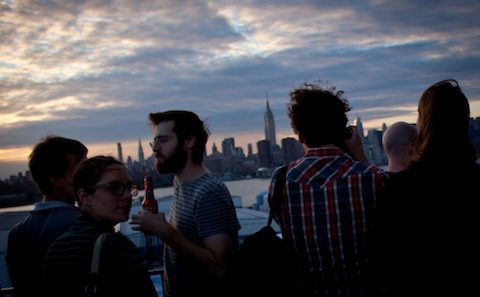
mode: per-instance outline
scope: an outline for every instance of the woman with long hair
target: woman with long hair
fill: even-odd
[[[418,107],[417,127],[418,131],[417,156],[409,168],[395,176],[386,184],[384,200],[379,201],[377,219],[377,244],[374,248],[374,262],[377,269],[377,284],[382,288],[381,292],[388,296],[434,296],[441,293],[450,296],[465,296],[479,290],[474,281],[472,270],[478,268],[478,241],[475,237],[478,232],[477,206],[480,195],[480,165],[475,162],[476,158],[475,151],[468,138],[470,110],[468,101],[456,80],[450,79],[436,83],[428,88],[421,96]]]

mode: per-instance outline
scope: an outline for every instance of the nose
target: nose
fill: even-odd
[[[152,144],[151,147],[153,153],[155,153],[159,151],[159,144],[156,142]]]

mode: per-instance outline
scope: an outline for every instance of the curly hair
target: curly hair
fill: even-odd
[[[310,147],[317,147],[327,144],[334,144],[338,146],[343,146],[344,140],[348,133],[347,125],[348,119],[346,113],[351,110],[348,101],[342,97],[344,92],[340,90],[337,91],[335,87],[323,88],[316,84],[305,83],[296,89],[290,92],[291,101],[288,105],[288,114],[291,120],[291,125],[295,133],[299,135],[300,141]]]

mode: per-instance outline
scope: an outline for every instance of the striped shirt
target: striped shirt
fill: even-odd
[[[170,213],[170,223],[187,238],[198,245],[203,245],[203,238],[210,236],[225,233],[231,233],[234,242],[234,246],[238,246],[238,231],[240,227],[230,193],[222,181],[210,173],[206,173],[194,181],[181,184],[177,178],[174,179],[174,196]],[[218,289],[222,286],[221,281],[208,274],[206,269],[190,258],[177,253],[166,244],[164,253],[165,273],[166,271],[165,284],[166,296],[222,296]]]
[[[83,295],[90,269],[94,246],[97,237],[106,232],[111,232],[102,246],[99,271],[100,277],[96,296],[157,296],[155,289],[136,247],[129,239],[122,234],[114,232],[112,224],[98,221],[84,213],[69,230],[58,238],[51,246],[44,261],[44,285],[45,291],[42,296],[65,296],[74,297]]]
[[[373,213],[376,199],[382,189],[384,176],[382,171],[373,165],[362,163],[354,160],[338,148],[310,148],[303,157],[289,164],[281,204],[280,220],[283,237],[292,243],[300,261],[302,271],[305,275],[308,290],[311,296],[364,296],[365,276],[367,260],[367,237],[373,221]],[[277,173],[275,171],[270,188],[270,194],[274,188]]]

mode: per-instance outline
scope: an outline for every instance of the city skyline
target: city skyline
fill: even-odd
[[[211,132],[208,151],[214,141],[218,146],[224,138],[235,137],[236,144],[246,150],[247,144],[263,138],[263,121],[266,94],[276,121],[277,139],[295,136],[290,128],[286,106],[289,100],[289,92],[303,83],[321,81],[323,85],[343,90],[352,107],[350,118],[362,117],[365,130],[398,121],[415,122],[417,103],[422,92],[434,82],[448,78],[456,78],[470,101],[472,118],[480,115],[480,1],[470,0],[425,2],[420,0],[390,1],[381,0],[347,1],[232,1],[228,0],[196,1],[49,1],[8,1],[0,1],[0,91],[0,178],[25,170],[28,156],[35,143],[47,135],[52,134],[77,139],[87,145],[91,156],[99,154],[116,155],[116,143],[122,142],[125,155],[135,156],[139,138],[143,143],[146,156],[151,135],[148,113],[173,109],[192,110],[205,120]]]
[[[369,159],[369,161],[381,166],[386,165],[386,159],[381,142],[382,135],[388,126],[384,122],[381,128],[374,128],[364,129],[362,119],[359,117],[354,120],[357,129],[362,130],[361,138],[365,141],[364,146],[364,151]],[[260,142],[268,141],[269,134],[267,127],[275,127],[275,121],[272,115],[267,115],[271,112],[267,103],[267,108],[264,115],[264,132],[263,137],[256,140],[249,138],[249,142],[239,145],[235,136],[230,136],[216,142],[211,140],[208,141],[206,147],[206,155],[209,157],[215,157],[214,147],[222,156],[225,156],[225,149],[221,146],[227,141],[233,143],[232,150],[240,148],[246,157],[250,156],[249,149],[251,147],[256,148]],[[149,145],[146,145],[148,154],[144,152],[142,140],[138,139],[136,142],[136,148],[128,151],[132,152],[125,154],[122,141],[115,144],[115,153],[111,152],[103,155],[112,156],[120,160],[127,165],[128,161],[144,164],[146,160],[153,156]],[[283,142],[293,139],[300,144],[296,135],[284,135],[278,138],[274,128],[272,132],[274,139],[279,139],[282,144],[276,144],[280,150],[284,150]],[[480,125],[480,117],[470,117],[477,123],[473,125],[477,135],[474,144],[478,151],[480,149],[480,139],[478,134]],[[0,174],[0,180],[5,180],[11,176],[15,176],[19,174],[25,174],[29,168],[25,168],[2,176]],[[251,151],[258,157],[258,149]],[[89,151],[89,157],[96,155]],[[289,159],[288,162],[293,161],[293,159]],[[414,125],[416,122],[409,122]],[[232,151],[227,154],[231,155]],[[379,142],[375,144],[371,142]],[[219,151],[218,147],[222,148]]]
[[[222,149],[218,152],[225,156],[231,156],[236,148],[240,148],[244,154],[244,156],[247,156],[248,147],[252,147],[252,154],[258,154],[258,146],[260,142],[266,141],[270,142],[272,153],[277,145],[280,149],[282,146],[277,144],[277,134],[274,116],[269,104],[268,97],[267,95],[266,101],[266,105],[263,116],[264,120],[263,125],[263,137],[256,139],[248,138],[248,142],[246,143],[239,144],[234,136],[230,136],[222,139],[220,142],[218,138],[216,143],[210,136],[206,146],[206,152],[207,156],[214,155],[214,145],[217,149],[217,142]],[[117,142],[115,145],[116,154],[111,151],[108,153],[103,153],[101,154],[113,156],[127,165],[128,160],[141,164],[145,164],[145,160],[152,156],[152,152],[147,143],[147,152],[146,155],[143,146],[142,139],[139,138],[135,149],[130,148],[126,151],[122,142]],[[15,176],[19,174],[23,174],[29,169],[25,167],[17,172],[8,173],[3,177],[1,176],[2,172],[0,172],[0,180],[3,180],[11,176]],[[299,140],[295,135],[286,134],[278,138],[283,144],[283,140],[292,139]],[[98,154],[95,151],[95,149],[89,149],[88,158]],[[360,121],[360,128],[363,129],[360,118],[358,118],[354,121]],[[226,147],[223,145],[228,144]]]

